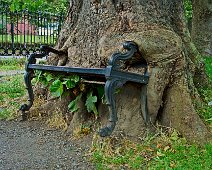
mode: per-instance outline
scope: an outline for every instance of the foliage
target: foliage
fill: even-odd
[[[97,96],[93,96],[92,92],[93,93],[91,90],[87,95],[87,99],[85,105],[87,107],[87,111],[90,112],[92,112],[93,111],[95,115],[98,115],[97,109],[95,105],[95,104],[97,101]]]
[[[50,92],[51,92],[53,96],[57,97],[61,97],[63,93],[63,82],[62,84],[61,80],[57,79],[55,81],[54,80],[50,86]]]
[[[67,76],[63,75],[55,75],[47,72],[43,73],[42,71],[36,71],[35,74],[35,79],[36,83],[40,82],[46,87],[48,86],[52,95],[55,97],[60,97],[65,94],[65,92],[71,91],[73,94],[71,95],[75,95],[75,99],[70,102],[68,106],[69,110],[72,112],[77,112],[79,108],[78,107],[78,103],[82,96],[86,96],[86,100],[85,105],[87,109],[88,112],[93,112],[97,117],[98,113],[97,108],[96,109],[96,104],[98,100],[98,98],[102,100],[104,94],[102,93],[103,89],[103,87],[98,85],[94,86],[87,84],[84,83],[80,81],[80,77],[77,75],[71,75]],[[94,92],[98,94],[94,96]]]
[[[67,11],[67,7],[69,6],[69,1],[67,0],[2,0],[2,3],[9,4],[10,8],[10,9],[12,12],[17,11],[24,10],[22,9],[28,10],[32,12],[39,11],[43,11],[48,12],[60,14],[58,13],[65,13],[63,12]]]
[[[82,97],[82,93],[79,94],[81,95],[78,95],[75,99],[70,102],[68,106],[69,110],[73,113],[78,111],[79,107],[78,108],[77,104],[81,98]]]
[[[192,1],[190,0],[184,0],[184,1],[185,15],[187,19],[187,20],[191,20],[192,18]]]

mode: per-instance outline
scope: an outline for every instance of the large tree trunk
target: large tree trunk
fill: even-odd
[[[192,38],[197,48],[200,52],[202,55],[206,55],[211,56],[212,54],[212,1],[210,0],[193,0],[192,3],[193,8],[192,27]]]
[[[121,44],[125,41],[133,41],[138,44],[140,52],[149,65],[149,71],[150,77],[147,89],[147,96],[148,112],[150,116],[150,123],[148,127],[145,125],[141,111],[141,87],[133,84],[128,84],[124,86],[122,92],[117,95],[116,100],[119,119],[114,133],[124,132],[127,136],[138,136],[143,135],[147,128],[151,129],[158,120],[163,126],[169,126],[177,129],[184,136],[189,140],[194,141],[206,141],[212,136],[195,111],[191,98],[190,92],[188,86],[194,89],[192,81],[197,61],[196,55],[193,55],[192,44],[183,17],[182,2],[177,0],[150,0],[152,1],[143,0],[71,0],[70,11],[61,34],[56,48],[62,51],[68,52],[68,56],[60,56],[52,55],[49,60],[49,64],[70,66],[89,67],[105,67],[109,58],[117,49],[121,49]],[[83,115],[85,114],[85,109],[83,109],[73,115],[72,126],[73,127],[86,119]],[[107,110],[104,106],[100,104],[99,109],[101,115],[103,115],[102,122],[105,122],[104,118],[107,114]],[[139,73],[139,70],[133,69],[133,71]],[[191,52],[184,53],[186,50]],[[176,10],[178,15],[176,17]]]

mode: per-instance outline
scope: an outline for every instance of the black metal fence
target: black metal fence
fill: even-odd
[[[38,51],[41,44],[47,44],[53,46],[55,43],[64,20],[64,14],[56,15],[48,13],[40,12],[30,12],[26,10],[13,12],[9,11],[9,6],[0,4],[0,10],[1,8],[0,15],[0,55],[26,55],[33,52]]]

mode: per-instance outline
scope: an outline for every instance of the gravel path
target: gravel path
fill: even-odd
[[[0,170],[33,170],[38,169],[42,170],[49,169],[59,169],[64,170],[68,169],[73,170],[79,170],[83,169],[90,170],[94,169],[94,166],[85,159],[89,159],[83,155],[89,150],[86,145],[76,141],[71,141],[70,136],[67,136],[61,131],[49,129],[43,124],[37,121],[18,122],[12,121],[0,121]]]

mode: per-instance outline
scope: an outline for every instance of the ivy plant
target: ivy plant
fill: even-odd
[[[56,79],[55,82],[54,80],[50,86],[50,92],[51,92],[53,96],[57,97],[61,97],[63,93],[64,89],[63,88],[63,82],[60,81],[62,80]]]
[[[93,96],[93,91],[90,91],[87,95],[87,99],[85,105],[87,109],[88,112],[93,112],[97,117],[98,113],[97,109],[95,105],[95,104],[97,101],[97,96]]]
[[[76,96],[75,99],[70,102],[68,106],[69,111],[73,113],[78,111],[79,110],[78,105],[79,100],[83,97],[81,96],[86,96],[85,104],[85,108],[86,106],[88,112],[93,112],[96,116],[99,114],[97,110],[96,105],[98,101],[104,101],[104,90],[103,86],[99,85],[91,85],[87,83],[83,83],[78,75],[71,75],[67,76],[63,75],[55,75],[48,72],[36,71],[35,74],[36,85],[40,81],[46,89],[48,87],[50,91],[52,96],[57,97],[61,97],[64,93],[64,91],[66,91],[70,90]]]
[[[81,98],[82,97],[82,93],[80,93],[76,98],[69,103],[68,108],[72,113],[77,112],[79,108],[77,104]]]

